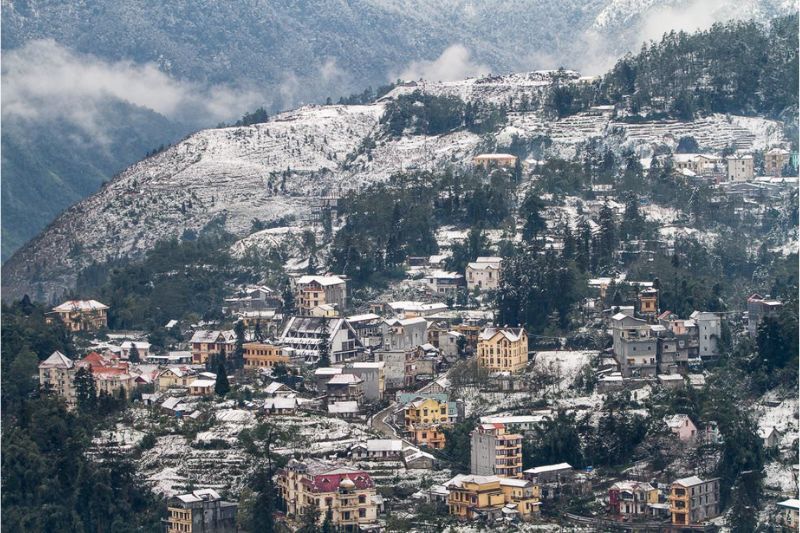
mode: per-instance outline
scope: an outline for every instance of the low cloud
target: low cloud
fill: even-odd
[[[413,61],[399,74],[390,76],[390,79],[418,80],[423,79],[430,81],[457,81],[468,77],[484,75],[490,73],[490,67],[473,61],[469,50],[461,44],[454,44],[445,49],[439,57],[431,61],[427,60]]]
[[[2,64],[2,119],[21,119],[31,121],[59,119],[69,121],[90,134],[102,136],[102,108],[111,101],[122,101],[150,109],[169,118],[197,126],[208,125],[240,116],[244,111],[264,104],[263,98],[255,91],[224,86],[209,87],[172,78],[152,64],[138,64],[127,60],[111,62],[93,56],[77,54],[51,40],[35,40],[18,49],[5,51]]]

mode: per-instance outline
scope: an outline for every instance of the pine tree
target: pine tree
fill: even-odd
[[[288,316],[296,313],[295,297],[293,290],[292,292],[291,286],[287,283],[282,293],[283,307],[284,314]]]
[[[244,365],[244,350],[243,346],[245,339],[245,328],[243,320],[238,320],[234,326],[234,330],[236,337],[236,343],[233,355],[234,368],[242,368]]]
[[[215,393],[220,396],[225,396],[230,390],[230,386],[228,381],[224,358],[220,358],[217,369],[215,388]]]
[[[318,346],[318,352],[319,356],[318,361],[318,367],[328,367],[331,365],[330,354],[330,345],[329,341],[327,337],[324,337]]]
[[[135,343],[131,342],[131,346],[128,353],[128,358],[129,362],[135,364],[140,363],[141,359],[140,360],[140,355],[136,346]]]
[[[79,410],[83,412],[93,412],[97,405],[97,394],[96,383],[90,366],[79,368],[74,377],[74,382],[76,401]]]

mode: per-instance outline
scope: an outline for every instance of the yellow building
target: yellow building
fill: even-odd
[[[39,364],[39,381],[41,389],[45,391],[49,391],[65,399],[68,405],[74,404],[75,400],[74,375],[76,371],[74,361],[58,351],[54,351],[52,355]]]
[[[490,327],[483,330],[478,338],[477,353],[478,365],[492,372],[517,372],[523,370],[528,362],[528,338],[524,328],[500,328]]]
[[[169,367],[161,372],[158,376],[157,381],[157,390],[165,390],[171,388],[188,388],[190,383],[194,381],[197,377],[195,373],[180,367]]]
[[[642,315],[654,315],[658,314],[658,290],[654,288],[648,288],[643,290],[639,293],[640,313]]]
[[[243,343],[244,357],[244,365],[245,369],[267,368],[271,368],[280,363],[289,364],[290,360],[289,355],[284,355],[280,346],[264,343]]]
[[[52,309],[52,313],[47,318],[48,323],[52,321],[51,317],[55,315],[62,321],[71,332],[88,331],[95,331],[107,326],[107,306],[95,300],[69,300]]]
[[[720,496],[719,485],[719,477],[708,480],[703,480],[696,476],[676,480],[672,483],[669,498],[671,516],[673,525],[684,525],[699,524],[719,515],[720,509],[719,500]]]
[[[446,441],[445,435],[440,429],[451,424],[451,413],[449,413],[449,402],[435,398],[421,398],[408,403],[404,408],[404,423],[406,431],[410,436],[415,444],[427,446],[436,449],[443,449]]]
[[[524,520],[529,519],[538,514],[540,505],[538,487],[530,481],[519,479],[507,479],[494,476],[458,475],[444,485],[448,491],[448,508],[451,515],[464,519],[471,520],[481,517],[492,519],[500,519],[511,513]]]
[[[213,489],[200,489],[187,494],[175,496],[168,501],[168,510],[169,516],[165,522],[165,533],[203,533],[207,532],[230,533],[237,531],[237,516],[238,504],[231,502],[223,501],[219,494]]]
[[[285,468],[278,471],[277,484],[286,507],[286,514],[290,519],[299,520],[309,506],[318,506],[321,524],[329,514],[333,524],[349,531],[357,531],[361,528],[376,524],[378,509],[375,484],[367,472],[353,468],[310,459],[304,462],[291,459]]]

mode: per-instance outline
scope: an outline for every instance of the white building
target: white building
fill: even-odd
[[[472,291],[476,289],[481,290],[496,290],[499,286],[502,264],[502,258],[496,257],[478,257],[475,262],[468,263],[466,270],[466,280],[468,290]]]
[[[752,155],[733,155],[726,158],[728,171],[727,174],[728,180],[736,182],[751,181],[754,176],[754,165]]]

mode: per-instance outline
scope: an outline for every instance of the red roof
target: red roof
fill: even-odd
[[[357,471],[342,473],[334,473],[338,471],[333,470],[332,473],[316,475],[312,479],[312,483],[310,487],[312,492],[323,493],[336,492],[342,480],[346,478],[350,479],[355,485],[355,489],[365,489],[375,487],[372,478],[365,471]]]

